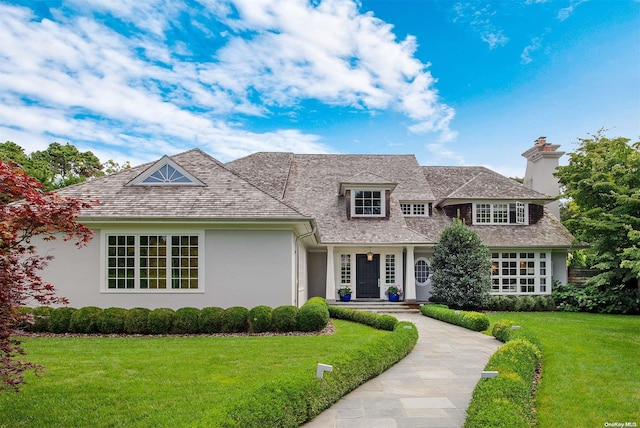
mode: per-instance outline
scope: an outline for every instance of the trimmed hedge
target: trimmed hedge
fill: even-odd
[[[123,308],[113,307],[103,310],[102,317],[99,331],[104,334],[120,334],[124,333],[125,329],[125,321],[127,314],[127,310]]]
[[[217,307],[208,307],[201,309],[186,307],[175,310],[168,308],[158,308],[153,310],[141,307],[129,309],[114,307],[106,309],[90,306],[79,309],[64,307],[55,309],[45,306],[33,308],[27,307],[19,308],[25,315],[25,321],[17,327],[27,331],[40,332],[50,332],[60,334],[68,333],[137,334],[187,334],[250,333],[304,331],[309,332],[322,330],[329,321],[328,306],[323,298],[311,298],[303,307],[303,318],[299,317],[301,310],[294,306],[283,306],[273,309],[267,306],[258,306],[250,310],[246,308],[238,306],[225,309]],[[392,320],[384,319],[378,322],[388,330],[392,329]],[[36,322],[27,322],[32,316]],[[374,322],[368,324],[375,327]]]
[[[124,332],[128,334],[149,334],[148,325],[148,317],[151,310],[147,308],[133,308],[128,310],[125,320],[124,328]]]
[[[534,311],[556,311],[556,304],[552,295],[511,296],[497,295],[492,296],[487,309],[493,311],[506,311],[510,312],[517,311],[527,312]]]
[[[200,312],[199,325],[199,329],[200,333],[209,334],[221,333],[222,323],[222,317],[225,309],[218,307],[204,307]]]
[[[225,309],[222,315],[221,331],[224,333],[243,333],[248,331],[248,321],[249,309],[242,307],[236,306]]]
[[[175,316],[175,310],[168,308],[158,308],[151,310],[147,317],[148,331],[151,334],[169,334],[172,329],[173,324]]]
[[[511,320],[500,320],[493,326],[492,333],[497,339],[505,343],[489,360],[484,370],[498,371],[499,375],[495,378],[489,379],[481,379],[474,390],[471,402],[467,411],[467,416],[464,428],[507,427],[530,427],[535,425],[535,416],[533,408],[533,393],[535,372],[542,360],[542,349],[538,338],[523,327],[515,330],[511,328],[517,323]]]
[[[53,333],[60,334],[69,332],[69,325],[71,318],[73,314],[77,309],[69,307],[61,307],[53,310],[49,318],[49,330]]]
[[[414,324],[406,322],[398,322],[391,334],[381,336],[361,348],[352,350],[328,363],[333,366],[333,371],[325,374],[324,378],[320,379],[310,376],[303,380],[290,378],[285,374],[278,379],[269,382],[245,396],[235,404],[227,414],[227,418],[220,426],[225,428],[254,427],[274,427],[293,428],[316,416],[336,402],[347,393],[368,380],[380,374],[404,357],[412,350],[418,340],[418,333]]]
[[[281,306],[274,309],[272,315],[272,329],[277,332],[289,332],[294,331],[297,329],[299,309],[296,306],[286,305],[285,306]]]
[[[385,314],[383,315],[371,312],[335,306],[330,306],[329,309],[330,316],[333,318],[351,321],[366,325],[382,330],[393,331],[398,322],[396,318],[390,315]]]
[[[273,308],[266,306],[256,306],[249,311],[248,319],[249,329],[250,333],[260,333],[267,332],[271,330],[272,322],[272,316]]]
[[[99,332],[103,310],[101,308],[93,306],[87,306],[79,309],[72,314],[69,324],[69,331],[76,333],[80,333],[91,334]]]
[[[324,299],[317,297],[313,297],[306,302],[300,309],[298,316],[298,330],[305,332],[319,331],[326,327],[330,317],[327,303]]]
[[[175,311],[175,316],[171,333],[179,334],[197,334],[199,331],[199,324],[200,310],[192,307],[184,307]]]
[[[33,323],[26,326],[27,331],[38,332],[45,332],[49,331],[49,319],[54,308],[47,306],[42,306],[38,307],[32,309],[31,313],[33,317]]]
[[[426,316],[463,327],[475,331],[484,331],[489,327],[490,321],[486,315],[478,312],[457,310],[449,309],[447,306],[443,305],[428,304],[421,307],[421,313]]]

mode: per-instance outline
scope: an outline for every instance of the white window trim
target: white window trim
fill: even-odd
[[[415,276],[415,282],[417,286],[424,286],[428,285],[431,279],[432,273],[431,264],[427,258],[425,257],[419,257],[414,260],[414,264],[413,268],[415,272],[415,266],[416,266],[418,262],[423,261],[426,263],[429,268],[429,275],[426,281],[422,282],[419,282],[417,276]]]
[[[101,230],[100,265],[100,292],[111,294],[200,294],[205,292],[205,268],[204,264],[205,258],[205,235],[204,230],[166,230],[150,229],[148,230]],[[135,256],[135,276],[134,280],[135,288],[131,289],[112,289],[108,288],[107,280],[108,272],[107,262],[108,236],[124,236],[136,236],[136,238],[142,236],[165,235],[169,236],[184,235],[198,236],[198,289],[174,289],[169,287],[165,289],[139,289],[140,273],[139,251]],[[166,269],[171,269],[170,263]],[[137,241],[135,247],[139,249]]]
[[[204,183],[188,172],[169,157],[165,155],[165,156],[141,174],[132,180],[128,185],[135,186],[205,186]],[[168,164],[190,181],[187,182],[144,182],[146,180],[160,169]]]
[[[473,225],[528,225],[529,204],[518,201],[480,201],[472,203],[472,215]],[[490,222],[481,222],[477,221],[478,204],[490,205]],[[507,205],[507,222],[494,222],[494,210],[496,205]],[[515,203],[516,215],[515,222],[510,222],[510,205]],[[518,208],[523,209],[523,214],[522,221],[518,221]]]
[[[506,250],[504,249],[500,250],[494,249],[491,253],[499,253],[497,258],[491,258],[492,262],[498,262],[498,275],[491,275],[492,287],[490,294],[495,295],[542,295],[551,294],[552,282],[552,259],[550,251],[537,251],[529,249],[522,249],[518,250],[510,249]],[[515,259],[508,258],[516,263],[516,275],[503,275],[501,262],[503,261],[502,257],[502,253],[516,253],[517,255]],[[520,261],[534,261],[534,275],[520,275]],[[524,292],[520,291],[520,278],[534,278],[534,292]],[[508,292],[502,291],[502,278],[516,279],[516,291],[512,292]],[[540,274],[540,261],[546,262],[546,273],[544,276]],[[534,253],[534,259],[527,258],[523,259],[520,258],[520,253]],[[540,291],[541,283],[541,278],[545,278],[546,282],[546,291]],[[498,278],[498,291],[493,290],[493,279]],[[544,259],[539,255],[545,254]]]
[[[382,188],[355,187],[350,189],[351,191],[351,217],[366,218],[386,218],[386,189]],[[381,198],[381,204],[380,206],[381,210],[381,214],[356,214],[355,195],[358,191],[367,192],[380,192]]]

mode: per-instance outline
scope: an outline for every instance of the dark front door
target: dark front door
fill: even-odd
[[[366,254],[356,254],[356,296],[358,299],[363,298],[380,298],[379,280],[380,272],[379,254],[374,254],[372,260],[368,262]]]

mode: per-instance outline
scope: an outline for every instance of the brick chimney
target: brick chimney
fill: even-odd
[[[560,192],[558,180],[553,175],[559,164],[559,159],[565,152],[556,151],[561,145],[552,145],[546,141],[546,137],[543,136],[538,138],[534,142],[534,146],[522,153],[523,157],[527,158],[527,163],[525,175],[523,183],[525,187],[553,197],[559,196]],[[559,219],[560,218],[558,201],[554,201],[545,206]]]

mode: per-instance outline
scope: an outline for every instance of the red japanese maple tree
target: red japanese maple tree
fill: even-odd
[[[17,165],[0,161],[0,390],[19,390],[19,386],[24,382],[24,371],[34,369],[37,373],[42,367],[20,359],[25,353],[14,333],[17,326],[28,320],[18,309],[22,306],[33,304],[45,305],[66,303],[66,299],[56,296],[54,287],[42,280],[38,273],[52,257],[40,255],[31,241],[35,235],[45,240],[61,238],[65,240],[76,239],[78,247],[85,244],[92,238],[92,231],[75,220],[82,209],[91,207],[95,202],[87,202],[42,191],[42,185],[37,181],[23,172]]]

